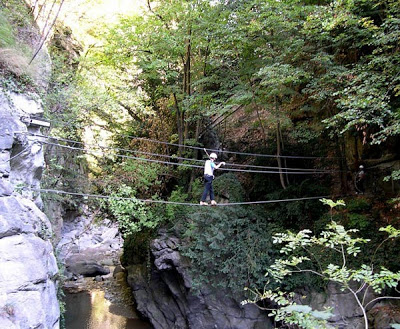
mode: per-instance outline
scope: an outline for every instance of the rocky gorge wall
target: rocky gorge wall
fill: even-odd
[[[203,285],[198,292],[193,288],[189,269],[190,265],[179,252],[180,240],[162,229],[150,245],[150,258],[147,264],[136,264],[127,266],[127,280],[132,289],[138,312],[150,321],[155,329],[259,329],[275,328],[267,313],[250,304],[243,306],[240,299],[236,300],[221,290],[217,291]],[[310,306],[315,310],[332,309],[333,316],[327,321],[332,328],[347,329],[364,329],[363,314],[353,295],[347,290],[343,291],[339,286],[332,282],[327,285],[325,292],[318,292],[308,288],[297,291],[296,296],[296,303]],[[368,308],[369,329],[389,329],[393,323],[400,323],[400,302],[396,300],[379,300]],[[366,303],[377,297],[368,289],[365,298]],[[364,295],[365,287],[358,292]],[[354,281],[354,290],[359,289]]]
[[[188,264],[178,251],[179,239],[161,231],[158,237],[151,242],[151,262],[149,274],[146,264],[138,264],[127,267],[128,277],[128,283],[132,288],[138,311],[145,317],[149,319],[155,329],[213,329],[217,328],[226,329],[267,329],[273,327],[269,316],[253,305],[241,306],[240,301],[230,297],[222,291],[215,291],[203,286],[198,293],[193,290],[188,269]]]
[[[30,132],[39,132],[38,128],[24,123],[32,116],[40,115],[43,110],[38,97],[34,95],[10,93],[0,89],[0,329],[22,329],[26,328],[55,329],[59,328],[59,322],[60,312],[57,297],[57,286],[58,268],[51,241],[53,233],[50,221],[41,210],[42,201],[39,193],[32,190],[40,188],[40,181],[44,166],[42,146],[39,140],[25,133]],[[26,191],[20,187],[27,187]]]

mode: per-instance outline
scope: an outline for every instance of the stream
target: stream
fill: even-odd
[[[96,290],[86,291],[75,293],[66,292],[65,296],[66,306],[65,321],[66,329],[149,329],[152,327],[149,324],[139,319],[136,313],[126,305],[114,304],[105,298],[105,292],[101,290],[97,289]]]
[[[152,327],[148,322],[141,320],[135,311],[134,306],[131,288],[127,283],[125,273],[121,272],[114,276],[112,274],[115,267],[109,267],[110,271],[109,275],[103,276],[102,281],[97,281],[90,277],[80,279],[64,288],[66,309],[65,316],[65,329],[151,329]]]

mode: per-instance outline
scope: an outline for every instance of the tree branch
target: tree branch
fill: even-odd
[[[370,304],[379,300],[386,299],[393,299],[400,300],[400,297],[394,297],[389,296],[385,297],[378,297],[372,300],[365,305],[365,309],[367,309],[367,308]]]
[[[161,15],[153,11],[153,9],[151,7],[150,0],[147,0],[147,4],[150,12],[161,20],[167,29],[169,30],[170,28],[169,26]]]

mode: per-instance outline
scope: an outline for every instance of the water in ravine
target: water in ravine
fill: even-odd
[[[65,321],[66,329],[149,329],[152,327],[149,324],[139,319],[136,313],[130,307],[119,304],[114,304],[105,298],[105,293],[101,290],[97,289],[93,290],[75,293],[66,293],[65,299],[66,305]]]

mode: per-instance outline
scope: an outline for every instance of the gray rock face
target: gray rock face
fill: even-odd
[[[0,88],[0,178],[2,182],[0,185],[0,195],[11,195],[10,191],[16,186],[24,186],[32,189],[36,189],[40,188],[40,181],[44,166],[44,160],[42,146],[38,137],[32,136],[28,133],[40,133],[39,128],[34,126],[28,126],[20,120],[28,117],[32,114],[38,114],[43,112],[40,101],[30,95],[27,96],[6,92]],[[31,199],[40,207],[43,205],[39,193],[28,190],[23,190],[22,193],[26,198]]]
[[[107,266],[115,266],[119,258],[123,241],[118,229],[118,225],[106,219],[100,222],[95,223],[93,214],[87,212],[83,214],[73,213],[63,216],[63,223],[61,231],[61,238],[57,245],[59,256],[66,266],[66,276],[75,279],[80,276],[91,277],[95,277],[99,275],[108,275],[110,271]]]
[[[138,311],[144,316],[150,320],[155,329],[213,329],[217,328],[226,329],[267,329],[273,327],[268,316],[253,305],[247,305],[243,306],[237,301],[220,291],[216,292],[204,288],[196,295],[191,288],[191,281],[187,269],[188,265],[182,258],[177,249],[178,239],[163,234],[152,242],[151,251],[154,257],[154,267],[149,281],[146,271],[146,265],[133,265],[128,268],[128,282],[132,288]]]
[[[368,313],[368,317],[370,321],[372,328],[377,329],[387,329],[392,328],[391,324],[400,324],[400,305],[399,301],[392,300],[388,303],[379,303],[375,305]]]
[[[41,147],[36,138],[25,134],[29,129],[36,132],[35,128],[26,126],[20,119],[32,113],[41,113],[41,104],[30,97],[24,99],[24,95],[5,94],[0,88],[0,329],[29,329],[33,328],[48,329],[58,329],[60,313],[57,297],[57,285],[58,269],[51,242],[52,230],[49,220],[38,208],[41,204],[40,194],[29,190],[17,193],[20,184],[31,188],[39,188],[44,161]]]
[[[30,328],[50,328],[55,329],[59,327],[59,307],[56,294],[56,281],[58,269],[52,246],[48,239],[51,235],[51,226],[46,216],[38,209],[34,203],[18,196],[0,197],[0,324],[0,328],[13,328],[17,329]]]
[[[309,305],[316,310],[322,310],[325,308],[332,308],[333,316],[329,319],[329,323],[335,328],[360,329],[364,329],[364,320],[362,311],[351,292],[347,290],[341,290],[338,284],[331,282],[324,293],[318,293],[314,291],[305,290],[298,295],[297,302],[300,304],[305,304]],[[400,323],[400,301],[387,299],[389,300],[384,300],[377,304],[371,304],[372,308],[367,309],[367,315],[370,327],[374,329],[387,329],[391,328],[390,324],[396,323]],[[364,302],[365,304],[378,297],[372,292],[372,289],[368,289]],[[359,284],[354,282],[351,286],[354,291],[358,291]],[[363,297],[365,288],[359,292],[359,297]]]

